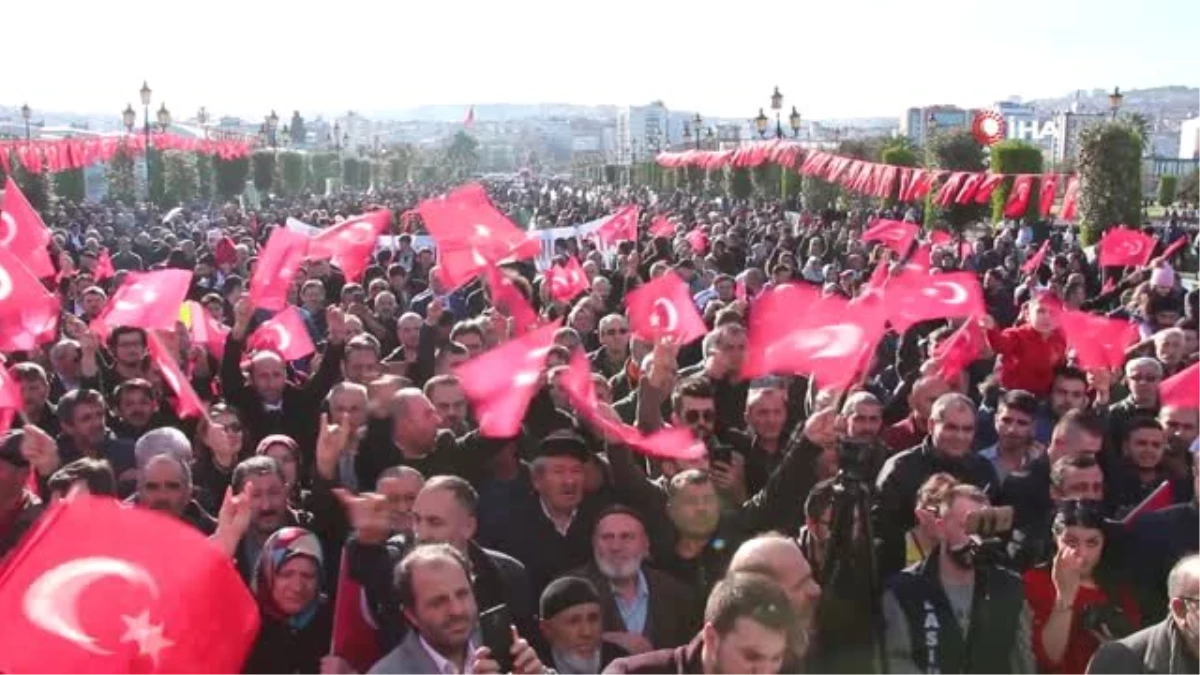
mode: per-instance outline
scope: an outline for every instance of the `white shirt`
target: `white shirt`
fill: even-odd
[[[555,528],[558,533],[562,536],[567,536],[570,527],[578,511],[577,508],[573,510],[564,526],[560,527],[550,511],[545,501],[543,500],[539,500],[543,511],[547,518]]]
[[[471,673],[472,658],[476,648],[472,640],[468,642],[466,650],[466,660],[463,671],[458,671],[456,666],[430,645],[420,635],[419,640],[422,647],[433,662],[439,673],[443,675],[466,675]]]

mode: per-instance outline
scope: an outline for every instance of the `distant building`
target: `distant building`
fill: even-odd
[[[645,106],[626,106],[618,109],[616,121],[616,164],[631,164],[635,158],[643,158],[669,146],[669,111],[662,102],[655,102]]]
[[[1077,159],[1079,150],[1079,135],[1084,130],[1102,123],[1111,117],[1107,114],[1102,113],[1070,112],[1058,113],[1053,122],[1055,126],[1052,154],[1052,160],[1054,164],[1059,165],[1066,163],[1072,163]]]
[[[1181,159],[1187,159],[1200,160],[1200,117],[1186,120],[1181,123],[1178,156]]]
[[[969,129],[972,123],[973,111],[964,109],[951,105],[936,105],[932,106],[909,108],[901,118],[900,134],[907,136],[914,144],[923,145],[927,142],[931,130],[936,134],[965,129]]]

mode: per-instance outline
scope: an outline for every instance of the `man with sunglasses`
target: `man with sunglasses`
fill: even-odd
[[[624,316],[617,314],[609,314],[600,320],[598,330],[601,347],[588,355],[592,370],[602,375],[608,379],[624,371],[629,357],[630,330]]]

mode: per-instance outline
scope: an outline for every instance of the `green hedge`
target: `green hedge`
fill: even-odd
[[[992,146],[990,164],[992,172],[1007,174],[1040,174],[1043,170],[1043,156],[1041,150],[1035,146],[1024,141],[1016,140],[1004,140]],[[1014,178],[1006,178],[992,194],[992,221],[997,222],[1004,220],[1004,209],[1014,182]],[[1031,187],[1031,195],[1024,218],[1033,220],[1039,218],[1039,209],[1040,179],[1035,179]]]

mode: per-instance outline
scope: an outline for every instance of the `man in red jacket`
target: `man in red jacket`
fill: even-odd
[[[1064,336],[1053,313],[1053,296],[1045,293],[1036,297],[1027,304],[1025,315],[1027,322],[1004,330],[998,329],[990,315],[981,318],[981,324],[987,331],[988,342],[999,358],[998,373],[1001,386],[1006,390],[1023,389],[1041,397],[1048,397],[1053,383],[1055,369],[1065,363],[1067,345]]]

